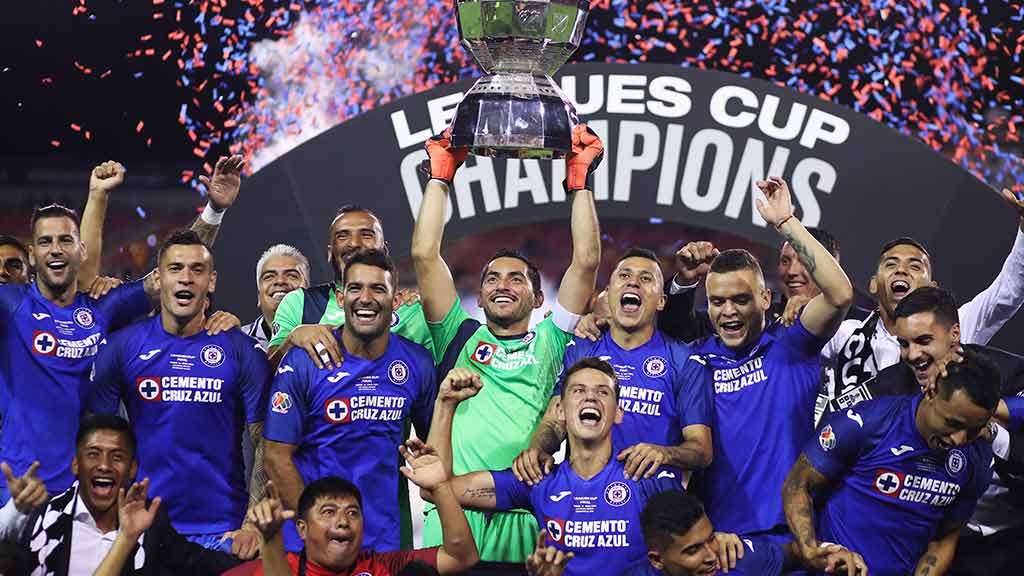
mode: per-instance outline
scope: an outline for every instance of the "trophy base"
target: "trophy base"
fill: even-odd
[[[453,147],[465,147],[474,155],[509,158],[532,158],[545,159],[564,158],[571,149],[573,128],[580,122],[573,105],[550,77],[520,73],[496,73],[480,78],[467,93],[457,108],[452,126],[451,142]]]

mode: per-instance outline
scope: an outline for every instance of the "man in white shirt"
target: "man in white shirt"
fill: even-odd
[[[261,315],[252,322],[241,328],[244,333],[256,340],[265,353],[269,342],[273,335],[275,314],[281,302],[288,293],[298,288],[309,288],[310,271],[308,259],[295,247],[284,244],[276,244],[267,249],[261,256],[256,267],[256,278],[258,303]]]
[[[12,480],[11,498],[0,511],[0,540],[18,544],[29,553],[27,571],[34,576],[88,576],[93,574],[114,544],[118,534],[119,491],[129,485],[137,470],[135,455],[135,438],[127,421],[117,416],[90,416],[82,421],[76,442],[76,454],[71,467],[77,479],[68,490],[50,499],[40,498],[32,469],[24,476]],[[139,538],[140,548],[134,552],[128,573],[134,575],[179,574],[184,575],[219,574],[239,563],[232,556],[208,550],[187,541],[173,529],[165,513],[160,509],[152,527]]]
[[[878,309],[862,321],[846,320],[822,351],[823,363],[834,368],[834,377],[825,383],[816,410],[818,419],[825,404],[844,406],[851,405],[862,398],[856,396],[858,387],[876,375],[879,371],[900,361],[900,347],[895,335],[894,309],[904,297],[918,287],[937,285],[932,278],[931,256],[923,245],[911,238],[903,237],[891,241],[882,248],[876,272],[870,280],[869,289],[878,299]],[[959,307],[960,336],[963,344],[987,344],[998,331],[1024,304],[1024,201],[1016,199],[1007,189],[1002,195],[1018,212],[1020,219],[1014,244],[999,273],[991,285]]]

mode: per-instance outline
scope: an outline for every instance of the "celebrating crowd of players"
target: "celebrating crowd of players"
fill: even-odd
[[[327,242],[333,281],[311,286],[308,258],[288,245],[273,245],[260,257],[255,274],[260,316],[245,328],[231,313],[209,313],[218,275],[211,249],[222,218],[240,193],[241,158],[222,158],[208,179],[209,204],[189,230],[173,233],[159,249],[155,271],[129,284],[98,275],[107,195],[124,180],[124,168],[110,161],[93,169],[84,216],[55,204],[33,212],[30,246],[0,236],[0,504],[0,573],[44,575],[113,574],[453,574],[501,562],[533,575],[779,574],[792,572],[897,575],[1016,574],[1014,540],[1023,534],[1024,358],[984,346],[1024,302],[1024,232],[1020,231],[994,284],[962,306],[931,278],[931,254],[915,240],[901,237],[884,245],[869,285],[878,309],[856,310],[852,284],[839,264],[839,243],[823,230],[808,229],[795,217],[788,187],[779,177],[759,183],[758,212],[783,237],[778,271],[783,299],[773,300],[759,262],[747,251],[691,241],[675,254],[675,275],[666,281],[656,253],[636,247],[620,256],[601,295],[594,297],[602,248],[590,177],[603,158],[603,143],[581,124],[565,164],[573,252],[549,316],[531,327],[531,312],[545,303],[537,267],[515,250],[501,250],[482,265],[477,301],[486,322],[468,315],[441,252],[449,188],[466,155],[443,135],[427,141],[430,174],[411,244],[418,292],[400,291],[381,222],[369,208],[344,206],[331,223]],[[412,550],[407,479],[427,501],[421,550]],[[706,283],[707,313],[694,309],[698,283]],[[1020,217],[1024,231],[1024,203],[1003,192]]]

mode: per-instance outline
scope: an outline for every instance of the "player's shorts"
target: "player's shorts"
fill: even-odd
[[[206,549],[231,554],[231,550],[233,542],[232,538],[223,539],[224,532],[209,534],[182,534],[187,541],[197,544]]]
[[[471,510],[464,510],[476,543],[481,561],[523,563],[533,551],[536,544],[538,525],[532,513],[521,510],[487,514]],[[443,542],[439,518],[435,508],[431,505],[427,510],[422,533],[423,547],[441,546]]]

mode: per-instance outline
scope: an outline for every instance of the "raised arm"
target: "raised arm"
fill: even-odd
[[[78,280],[80,288],[88,288],[99,275],[101,270],[103,231],[109,193],[123,183],[125,178],[125,169],[119,162],[107,161],[95,167],[90,176],[88,197],[81,219],[81,240],[86,245],[87,256],[79,271]]]
[[[572,150],[566,158],[566,189],[571,195],[571,229],[573,249],[571,263],[562,279],[558,293],[558,303],[569,312],[580,316],[587,312],[596,281],[596,276],[601,259],[600,230],[593,195],[592,175],[603,159],[604,145],[598,136],[584,124],[580,124],[573,131]]]
[[[808,303],[800,317],[803,326],[814,335],[827,338],[834,333],[844,318],[853,301],[853,290],[851,282],[836,260],[808,231],[794,216],[790,190],[782,178],[772,177],[767,181],[761,181],[757,183],[768,202],[757,199],[756,206],[763,218],[777,230],[790,244],[822,292]]]
[[[93,576],[120,576],[125,565],[131,557],[140,537],[152,525],[161,501],[160,497],[154,498],[152,502],[147,503],[147,496],[149,479],[145,478],[142,482],[135,483],[126,493],[122,487],[119,491],[118,502],[118,533],[115,541]]]
[[[191,229],[196,232],[208,247],[213,247],[224,213],[236,201],[240,189],[241,173],[244,168],[245,162],[241,156],[236,155],[229,157],[220,157],[216,164],[211,178],[204,175],[199,176],[200,182],[206,187],[208,203],[199,217],[193,222]]]
[[[272,482],[268,482],[264,491],[266,497],[248,511],[246,521],[256,526],[262,535],[262,545],[260,549],[261,561],[263,572],[266,576],[290,576],[292,573],[285,553],[281,528],[286,521],[295,517],[295,510],[286,510],[277,488]]]
[[[441,256],[441,250],[449,192],[456,171],[468,155],[466,149],[452,149],[449,138],[450,130],[446,130],[442,135],[433,137],[426,142],[426,148],[429,158],[431,178],[426,186],[413,234],[411,252],[426,319],[431,322],[442,321],[456,300],[457,294],[451,272]]]

